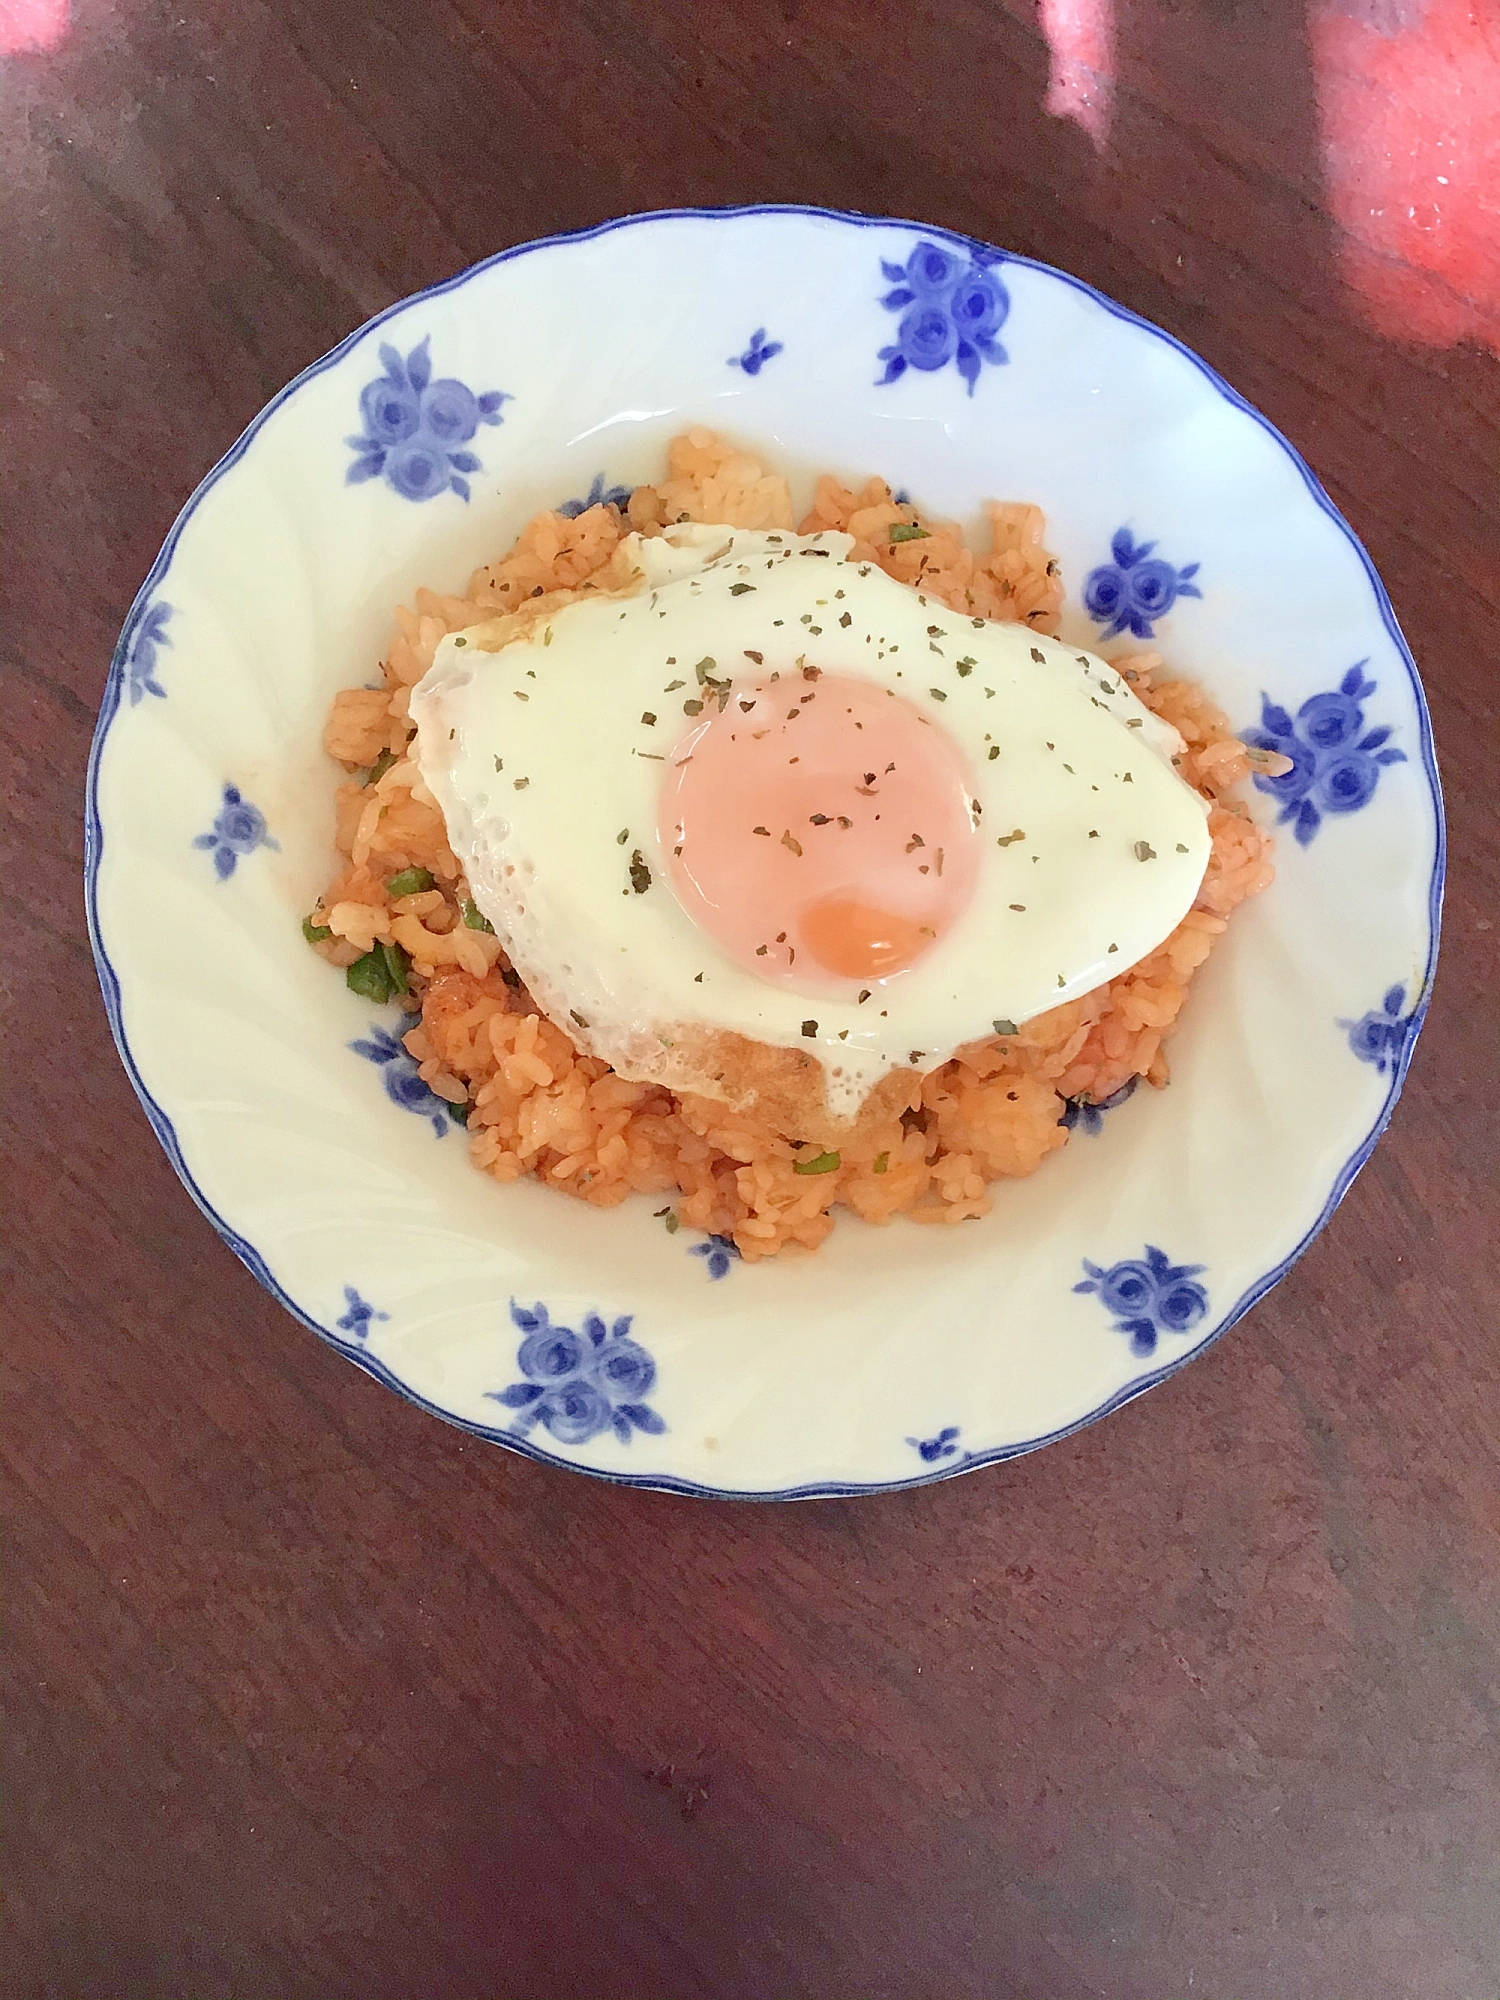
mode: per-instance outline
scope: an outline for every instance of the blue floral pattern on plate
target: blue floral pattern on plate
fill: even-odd
[[[1103,1130],[1104,1114],[1124,1103],[1136,1091],[1140,1078],[1132,1075],[1116,1092],[1096,1103],[1083,1097],[1064,1100],[1064,1111],[1058,1123],[1070,1130],[1079,1129],[1090,1136],[1098,1136]]]
[[[345,439],[358,456],[346,472],[346,483],[360,483],[379,476],[401,497],[420,502],[450,490],[467,502],[471,493],[466,475],[482,470],[482,460],[467,447],[480,425],[501,424],[501,404],[510,398],[505,392],[491,391],[477,396],[456,378],[431,379],[430,338],[425,338],[404,357],[388,342],[378,348],[385,373],[366,385],[359,398],[363,433]]]
[[[1200,1265],[1174,1265],[1158,1247],[1147,1245],[1142,1259],[1123,1260],[1106,1269],[1083,1259],[1086,1280],[1072,1287],[1076,1293],[1096,1293],[1107,1310],[1115,1316],[1116,1330],[1129,1335],[1133,1353],[1143,1356],[1153,1354],[1160,1333],[1183,1334],[1199,1323],[1208,1311],[1207,1291],[1193,1280],[1207,1267]]]
[[[1002,253],[976,244],[966,258],[958,250],[925,240],[918,243],[904,265],[881,259],[882,273],[893,286],[879,301],[889,311],[901,313],[895,341],[877,352],[886,369],[875,385],[881,388],[899,379],[910,368],[932,373],[954,363],[972,396],[984,362],[1003,365],[1009,357],[996,336],[1010,312],[1010,297],[995,267],[1003,261]]]
[[[389,1321],[390,1314],[375,1308],[365,1301],[354,1287],[346,1284],[344,1290],[346,1311],[335,1323],[338,1328],[360,1342],[366,1341],[373,1321]]]
[[[522,1337],[516,1362],[523,1380],[486,1396],[518,1412],[511,1433],[524,1437],[539,1421],[559,1443],[577,1445],[611,1428],[621,1443],[629,1443],[635,1431],[661,1435],[668,1427],[646,1400],[656,1380],[656,1362],[630,1334],[632,1315],[621,1315],[610,1325],[596,1312],[585,1316],[581,1332],[552,1322],[544,1304],[525,1309],[512,1300],[509,1312]]]
[[[1306,846],[1318,832],[1324,814],[1348,814],[1361,810],[1373,798],[1383,766],[1406,761],[1404,751],[1388,746],[1392,730],[1384,725],[1365,732],[1363,703],[1377,690],[1377,683],[1364,677],[1365,660],[1360,660],[1343,677],[1337,691],[1313,695],[1300,706],[1295,717],[1263,694],[1260,726],[1242,731],[1242,740],[1253,747],[1277,752],[1291,759],[1292,769],[1277,777],[1256,773],[1253,783],[1280,803],[1277,824],[1292,822],[1297,843]]]
[[[960,1450],[956,1442],[960,1434],[960,1426],[944,1426],[933,1438],[922,1440],[907,1436],[906,1443],[916,1450],[924,1463],[932,1464],[957,1455]]]
[[[393,1103],[405,1110],[428,1119],[436,1137],[444,1137],[455,1118],[455,1111],[432,1091],[419,1075],[417,1064],[406,1050],[401,1038],[404,1028],[396,1032],[377,1022],[372,1027],[368,1037],[351,1041],[347,1046],[355,1053],[380,1067],[386,1093]],[[415,1017],[404,1017],[413,1022]]]
[[[1105,641],[1127,630],[1140,639],[1152,639],[1156,621],[1167,615],[1179,597],[1202,597],[1201,589],[1192,581],[1201,566],[1196,561],[1177,567],[1152,553],[1158,545],[1155,541],[1136,543],[1128,527],[1121,527],[1112,538],[1110,562],[1091,569],[1083,586],[1083,601],[1091,617],[1104,627],[1099,638]]]
[[[726,1276],[732,1263],[740,1259],[740,1252],[732,1237],[718,1234],[710,1234],[700,1243],[690,1246],[689,1254],[704,1259],[710,1279],[719,1280]]]
[[[1357,1020],[1340,1019],[1338,1025],[1346,1032],[1350,1048],[1359,1060],[1372,1064],[1380,1076],[1397,1071],[1416,1022],[1416,1011],[1404,1016],[1405,984],[1396,984],[1387,990],[1379,1010],[1370,1010]]]
[[[612,505],[622,509],[628,504],[631,488],[624,485],[607,486],[605,473],[596,474],[585,497],[565,500],[558,505],[555,512],[573,520],[595,505]]]
[[[767,362],[784,351],[782,342],[767,340],[767,330],[763,325],[753,332],[744,351],[739,355],[729,357],[727,365],[739,368],[752,377],[756,376]]]
[[[125,661],[125,675],[130,704],[134,707],[147,693],[165,699],[165,691],[156,678],[156,657],[159,649],[172,646],[164,628],[173,615],[173,606],[158,599],[142,616],[131,639]]]
[[[279,850],[279,843],[270,836],[264,814],[243,796],[237,787],[226,784],[223,788],[222,805],[210,831],[195,837],[192,843],[194,848],[211,852],[216,874],[222,882],[233,875],[239,861],[261,847]]]

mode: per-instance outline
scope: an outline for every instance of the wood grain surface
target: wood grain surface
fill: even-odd
[[[1500,1987],[1500,1253],[1496,1213],[1496,676],[1500,666],[1500,363],[1481,338],[1435,347],[1391,327],[1343,275],[1312,30],[1293,0],[1114,0],[1112,109],[1098,141],[1044,108],[1062,0],[658,0],[370,0],[62,0],[0,74],[4,317],[7,1308],[4,1339],[6,1995],[177,2000],[804,2000],[1179,2000],[1493,2000]],[[81,797],[89,734],[119,624],[183,498],[274,391],[373,311],[506,245],[636,209],[780,199],[915,215],[1057,263],[1171,329],[1224,373],[1307,455],[1372,553],[1427,677],[1453,842],[1443,961],[1432,1015],[1394,1124],[1332,1224],[1274,1295],[1187,1372],[1105,1423],[1020,1463],[890,1499],[756,1509],[612,1490],[467,1442],[344,1365],[261,1293],[179,1188],[113,1053],[84,934]],[[1332,12],[1396,50],[1423,8],[1347,0]]]

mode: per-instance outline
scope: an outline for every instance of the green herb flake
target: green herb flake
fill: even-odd
[[[388,878],[386,886],[389,894],[396,899],[430,891],[434,886],[434,878],[430,871],[421,867],[409,867]]]
[[[302,920],[302,928],[304,936],[309,944],[315,944],[330,940],[333,934],[331,928],[317,924],[310,914]]]
[[[629,828],[622,828],[616,837],[617,845],[623,846],[627,844],[629,837]]]
[[[929,538],[928,532],[915,523],[903,523],[897,522],[890,525],[888,540],[892,543],[906,542],[918,539]]]
[[[716,674],[716,659],[712,656],[706,656],[695,665],[694,673],[699,684],[703,685]]]
[[[641,719],[642,726],[655,726],[657,719],[656,714],[648,710],[642,712]]]
[[[651,872],[640,849],[634,849],[632,853],[629,866],[629,873],[631,885],[636,894],[642,894],[649,890],[652,880]]]
[[[494,927],[479,909],[474,900],[468,899],[462,906],[462,919],[465,927],[494,935]]]
[[[888,1151],[884,1151],[877,1156],[873,1164],[873,1173],[885,1175],[888,1169],[890,1155]]]
[[[988,760],[993,761],[997,760],[1001,754],[999,745],[992,745],[988,752]]]
[[[838,621],[841,627],[846,628],[852,626],[852,614],[846,610],[840,616]]]
[[[467,1102],[461,1103],[448,1102],[446,1106],[448,1115],[453,1122],[464,1126],[468,1124],[472,1108]]]
[[[1190,851],[1187,845],[1180,842],[1176,844],[1176,852],[1185,854]]]
[[[1018,1032],[1017,1024],[1010,1020],[1002,1018],[997,1018],[992,1023],[995,1034],[1002,1037],[1014,1037]]]
[[[932,698],[940,702],[945,702],[947,698],[946,691],[933,687],[928,690]]]
[[[755,586],[744,582],[740,582],[731,586],[730,595],[738,596],[754,590]]]
[[[964,656],[956,662],[956,670],[960,677],[968,677],[978,662],[971,656]]]
[[[793,1172],[798,1175],[819,1175],[837,1171],[841,1166],[841,1154],[837,1151],[824,1151],[810,1160],[793,1162]]]
[[[365,781],[366,786],[374,785],[397,761],[396,755],[392,750],[383,750],[370,768]]]
[[[1145,840],[1137,840],[1133,846],[1133,851],[1138,861],[1145,862],[1157,857],[1155,851]]]

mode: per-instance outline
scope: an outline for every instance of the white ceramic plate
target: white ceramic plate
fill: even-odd
[[[1370,562],[1307,468],[1271,426],[1180,344],[1066,275],[920,224],[775,207],[645,216],[510,251],[383,314],[298,378],[257,419],[184,508],[132,610],[111,667],[88,776],[86,889],[101,983],[121,1055],[174,1166],[216,1229],[288,1309],[373,1375],[428,1410],[534,1458],[673,1491],[777,1498],[889,1490],[1017,1454],[1104,1414],[1183,1365],[1275,1283],[1330,1216],[1391,1113],[1426,1005],[1436,953],[1445,842],[1428,718],[1416,670]],[[668,437],[692,421],[719,427],[793,472],[804,500],[815,470],[884,475],[928,508],[975,525],[986,497],[1036,499],[1070,586],[1064,633],[1088,645],[1133,630],[1297,761],[1252,802],[1282,829],[1275,887],[1239,912],[1201,978],[1172,1047],[1174,1084],[1085,1119],[1035,1178],[997,1188],[993,1215],[955,1231],[841,1221],[818,1257],[747,1267],[716,1242],[667,1233],[644,1199],[601,1213],[531,1183],[501,1188],[469,1167],[465,1144],[376,1014],[305,947],[298,924],[330,873],[333,772],[318,743],[330,696],[376,670],[395,604],[422,583],[455,591],[539,509],[657,476]]]

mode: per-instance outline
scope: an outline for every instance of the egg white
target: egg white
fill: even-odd
[[[1182,740],[1138,701],[1118,672],[1093,655],[1017,626],[961,617],[870,565],[848,563],[852,539],[682,524],[655,538],[627,537],[621,558],[635,573],[627,594],[580,598],[500,646],[484,627],[447,637],[410,701],[423,780],[438,801],[473,894],[538,1003],[583,1047],[629,1077],[670,1079],[673,1042],[684,1027],[727,1031],[820,1058],[832,1115],[848,1116],[892,1067],[933,1067],[1004,1020],[1018,1024],[1117,975],[1161,943],[1191,906],[1209,860],[1205,804],[1171,766]],[[981,876],[967,913],[912,967],[885,980],[814,999],[762,980],[727,957],[677,902],[656,830],[658,795],[672,750],[694,728],[695,666],[707,657],[717,678],[798,674],[802,661],[891,687],[953,737],[967,756],[982,835]]]

